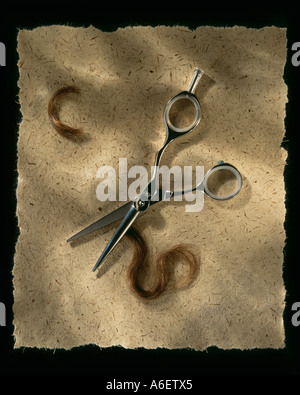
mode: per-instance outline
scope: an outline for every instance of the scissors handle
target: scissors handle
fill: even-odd
[[[197,67],[195,70],[187,91],[183,91],[176,95],[168,101],[165,107],[163,116],[166,133],[165,141],[160,149],[155,153],[155,160],[153,168],[154,170],[151,177],[151,180],[139,197],[143,201],[150,201],[159,192],[157,176],[158,175],[159,165],[163,154],[168,145],[177,138],[191,132],[199,123],[201,119],[201,108],[198,100],[194,93],[197,86],[204,72]],[[185,127],[178,127],[172,123],[170,114],[173,107],[179,100],[188,100],[192,104],[195,111],[195,116],[193,121]]]
[[[191,188],[177,191],[160,191],[161,198],[169,201],[170,197],[174,198],[181,195],[186,194],[199,190],[203,191],[207,196],[215,200],[223,201],[231,199],[237,195],[240,191],[242,187],[242,177],[239,171],[231,164],[221,161],[210,169],[209,169],[201,181],[195,186]],[[227,193],[219,195],[215,193],[210,189],[209,184],[209,179],[215,172],[224,170],[230,173],[232,178],[236,180],[236,184],[235,188],[231,190]]]

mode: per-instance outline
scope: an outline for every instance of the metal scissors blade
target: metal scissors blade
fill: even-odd
[[[126,214],[132,205],[131,201],[127,203],[118,208],[112,212],[101,218],[80,231],[68,239],[67,238],[67,242],[70,242],[80,237],[84,236],[101,228],[125,217]]]
[[[131,207],[129,209],[122,222],[106,247],[97,262],[93,269],[93,273],[114,248],[134,222],[141,213],[141,211],[136,208],[134,202],[129,202],[131,203]]]

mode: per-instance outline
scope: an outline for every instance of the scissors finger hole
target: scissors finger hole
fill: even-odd
[[[192,129],[199,123],[200,119],[200,108],[198,103],[192,96],[188,95],[181,95],[171,100],[166,110],[167,122],[169,126],[176,132],[183,133],[181,132],[186,132]]]
[[[211,169],[207,175],[204,182],[204,189],[207,195],[214,199],[219,200],[227,200],[232,198],[240,191],[242,184],[242,179],[240,174],[237,169],[230,165],[220,165]]]

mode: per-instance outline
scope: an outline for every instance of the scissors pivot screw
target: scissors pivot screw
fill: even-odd
[[[145,210],[149,205],[149,201],[145,201],[140,198],[136,201],[135,205],[136,209],[140,211]]]

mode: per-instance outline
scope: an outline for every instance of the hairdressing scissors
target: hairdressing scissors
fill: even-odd
[[[158,170],[161,158],[167,146],[176,139],[191,132],[199,124],[201,117],[201,109],[200,104],[194,92],[200,79],[204,72],[197,68],[195,70],[187,91],[183,91],[176,95],[167,102],[164,110],[163,117],[166,133],[165,140],[162,147],[156,152],[154,170],[152,173],[150,181],[142,191],[134,200],[126,203],[109,214],[98,220],[74,235],[67,240],[69,242],[83,236],[123,218],[119,226],[94,266],[93,271],[95,271],[104,260],[108,256],[141,214],[150,207],[158,202],[171,199],[170,198],[197,190],[202,190],[210,197],[217,200],[227,200],[233,198],[240,190],[242,186],[242,178],[240,172],[232,165],[221,161],[207,172],[199,184],[192,188],[178,191],[172,191],[164,190],[159,187]],[[228,194],[220,196],[216,194],[210,189],[208,181],[212,174],[220,170],[228,170],[237,181],[235,189]],[[180,108],[180,103],[183,99],[191,104],[194,111],[194,116],[191,122],[187,125],[179,125],[175,124],[172,114],[175,105]]]

